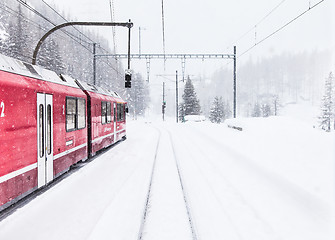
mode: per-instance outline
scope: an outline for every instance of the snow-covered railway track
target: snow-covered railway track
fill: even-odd
[[[145,223],[147,218],[149,205],[151,191],[152,187],[153,177],[154,175],[157,158],[158,149],[160,142],[161,137],[161,133],[158,128],[157,130],[159,134],[155,151],[154,159],[152,168],[151,173],[148,189],[147,193],[146,198],[144,209],[142,217],[139,231],[138,236],[138,240],[144,239],[143,238],[143,232]]]
[[[199,174],[197,176],[206,188],[207,195],[212,195],[213,201],[210,202],[213,204],[215,200],[217,207],[216,212],[222,212],[222,217],[216,220],[221,221],[226,223],[224,230],[229,228],[234,239],[242,240],[255,239],[254,233],[248,233],[248,228],[252,226],[256,235],[260,239],[283,239],[275,233],[271,226],[245,198],[241,192],[234,185],[224,173],[222,169],[222,165],[218,164],[217,156],[225,157],[224,152],[219,155],[215,151],[221,151],[219,146],[202,149],[207,139],[203,136],[200,138],[195,135],[193,136],[188,136],[187,141],[180,132],[177,134],[178,144],[184,146],[184,151],[189,154],[189,159],[193,159],[192,163]],[[217,182],[220,182],[219,189]],[[214,218],[214,213],[211,213],[213,217]]]
[[[169,137],[172,145],[173,153],[177,169],[180,183],[182,189],[185,205],[186,208],[192,235],[193,240],[197,240],[197,236],[195,227],[191,211],[190,203],[189,202],[189,198],[187,194],[185,185],[183,179],[181,169],[178,158],[176,154],[175,146],[174,145],[174,141],[172,140],[172,136],[170,130],[169,132]]]
[[[177,235],[173,236],[174,239],[190,239],[197,240],[196,232],[186,189],[183,178],[182,170],[179,163],[179,160],[176,154],[175,149],[170,132],[161,128],[156,128],[159,133],[159,137],[157,141],[156,150],[151,173],[142,219],[138,236],[138,240],[143,239],[172,239],[169,235],[175,231],[165,230],[171,228],[169,229],[180,228],[176,231]],[[162,231],[157,236],[157,231],[162,227],[158,226],[166,220],[171,221],[173,218],[176,223],[168,223],[164,226]],[[168,189],[165,193],[164,190]]]

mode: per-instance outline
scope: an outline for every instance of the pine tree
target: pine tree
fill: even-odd
[[[224,121],[225,117],[225,113],[224,104],[222,100],[222,97],[215,97],[215,98],[210,111],[210,115],[209,118],[211,122],[216,123],[220,123]]]
[[[184,94],[182,96],[183,100],[184,116],[189,115],[198,115],[201,113],[201,109],[199,101],[197,98],[197,96],[194,87],[190,78],[188,77],[187,81],[186,82],[184,90]]]
[[[253,112],[252,113],[252,117],[260,117],[261,115],[261,109],[259,104],[257,102],[254,106]]]
[[[334,119],[334,99],[333,84],[334,78],[332,72],[330,72],[329,76],[325,81],[325,93],[322,99],[321,111],[321,115],[319,116],[320,126],[323,130],[330,131],[331,129],[331,124]]]
[[[185,105],[184,103],[180,103],[178,107],[179,113],[179,119],[182,123],[183,122],[185,121],[184,116],[185,118]]]
[[[269,104],[265,103],[263,105],[262,103],[261,109],[262,113],[262,117],[267,117],[271,116],[271,108]]]
[[[273,98],[273,115],[276,116],[278,115],[279,105],[280,104],[279,97],[278,95],[274,95]]]
[[[50,70],[54,71],[58,73],[64,73],[65,67],[64,67],[61,55],[59,51],[59,46],[54,39],[50,38],[51,39],[46,39],[40,51],[38,59],[38,64]]]

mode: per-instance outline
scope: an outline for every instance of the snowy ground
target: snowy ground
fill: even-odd
[[[142,239],[192,239],[192,233],[195,239],[263,240],[326,240],[331,239],[334,211],[334,170],[335,148],[334,133],[325,133],[295,119],[284,117],[273,117],[269,118],[240,119],[228,121],[229,124],[243,127],[243,131],[228,128],[226,124],[212,124],[208,122],[177,124],[171,123],[135,121],[128,124],[128,139],[102,154],[91,162],[21,208],[0,223],[0,239],[69,239],[73,240],[94,239],[137,239],[140,231],[143,230]],[[149,205],[145,223],[141,226],[151,175],[152,179]],[[185,198],[188,204],[189,215],[185,204]]]

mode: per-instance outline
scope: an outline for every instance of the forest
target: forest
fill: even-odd
[[[3,0],[0,6],[0,53],[26,62],[31,63],[33,52],[40,38],[48,31],[55,26],[70,21],[79,21],[56,7],[58,6],[50,6],[46,2],[34,0],[28,2],[22,1]],[[96,44],[96,55],[103,54],[111,54],[115,52],[108,43],[108,40],[86,27],[75,27],[73,26],[57,31],[48,37],[42,45],[37,58],[37,64],[55,72],[65,74],[89,83],[93,85],[93,45]],[[125,89],[124,84],[124,67],[119,59],[103,57],[96,57],[96,84],[104,88],[118,92],[128,103],[128,106],[131,113],[139,115],[143,114],[148,103],[149,99],[149,89],[141,74],[134,72],[133,77],[132,89]]]

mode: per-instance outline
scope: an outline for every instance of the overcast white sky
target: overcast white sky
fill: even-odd
[[[240,54],[259,41],[321,0],[236,0],[232,1],[224,0],[164,0],[166,53],[232,53],[233,44],[237,45],[238,54]],[[291,51],[298,52],[306,50],[312,51],[316,49],[335,49],[333,35],[335,23],[334,17],[335,13],[333,0],[325,0],[325,1],[279,32],[241,57],[240,62],[251,57],[267,56],[278,53]],[[163,53],[162,33],[161,0],[114,0],[115,14],[115,22],[125,22],[131,19],[134,24],[132,31],[132,53],[138,53],[138,37],[139,27],[144,28],[141,35],[141,45],[142,53]],[[79,21],[110,21],[109,0],[44,0],[49,3],[53,3],[70,14]],[[126,53],[127,31],[123,28],[117,28],[117,53]],[[99,28],[100,32],[110,39],[113,46],[111,29]],[[281,4],[278,8],[255,28],[254,26],[275,7]],[[134,62],[133,67],[145,69],[145,62],[139,63]],[[193,69],[187,68],[189,74],[198,74],[198,66]],[[210,63],[214,67],[222,66],[222,62],[215,61]],[[236,40],[250,29],[253,29],[245,37],[236,42]],[[166,71],[175,72],[171,68]],[[152,65],[152,69],[159,66]],[[178,67],[182,65],[178,61]],[[187,62],[187,66],[193,66]],[[155,69],[159,72],[163,70]]]

